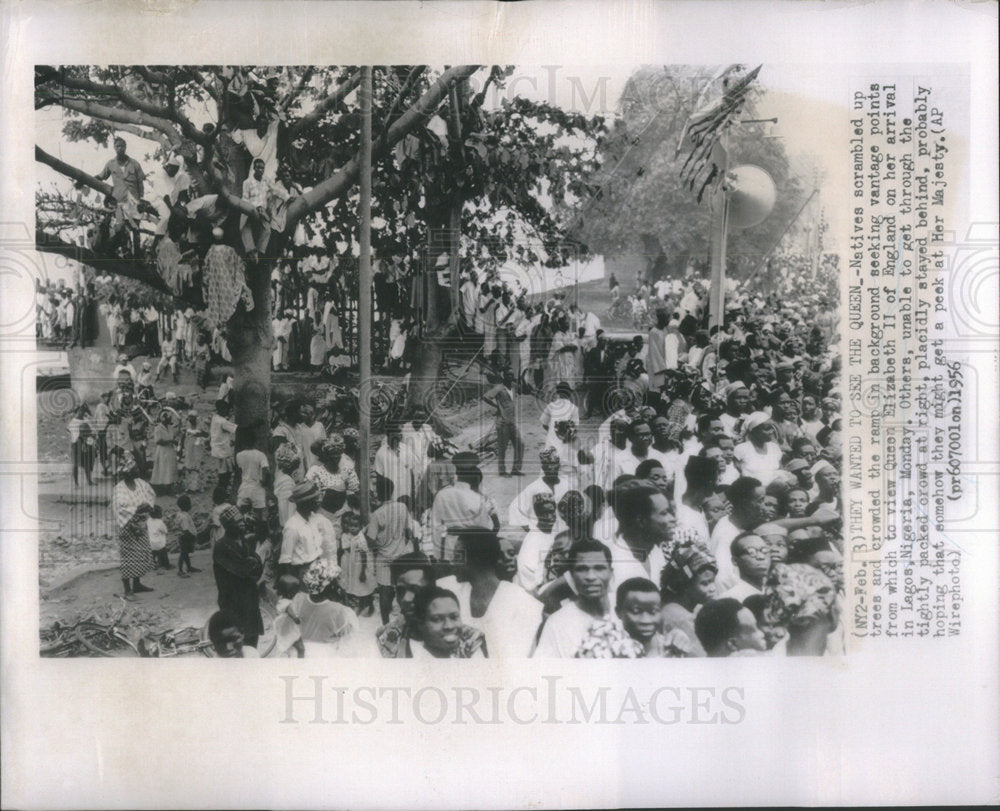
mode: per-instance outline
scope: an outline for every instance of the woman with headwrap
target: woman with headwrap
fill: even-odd
[[[767,578],[764,591],[765,602],[764,615],[767,624],[787,629],[787,636],[774,646],[775,655],[797,656],[804,655],[822,656],[828,651],[828,636],[837,629],[836,588],[827,576],[812,566],[802,563],[783,564],[779,563],[772,566]]]
[[[273,492],[277,503],[279,520],[282,527],[295,511],[295,504],[289,500],[297,482],[295,477],[301,469],[301,460],[293,443],[284,441],[274,450],[274,456],[276,469],[273,486]]]
[[[752,412],[744,421],[746,441],[737,445],[734,451],[734,460],[742,476],[756,478],[766,487],[774,479],[781,467],[782,451],[775,439],[775,430],[769,416],[764,412]]]
[[[119,480],[113,492],[113,497],[120,557],[120,573],[126,598],[136,593],[154,591],[140,582],[140,577],[153,569],[153,563],[147,527],[147,520],[155,499],[153,488],[139,477],[138,467],[131,456],[126,455],[119,460],[118,473]]]
[[[694,543],[675,546],[667,556],[666,565],[662,571],[660,584],[664,602],[661,614],[664,631],[676,630],[685,634],[691,643],[691,656],[706,656],[695,632],[695,618],[702,605],[716,597],[716,577],[718,569],[715,559],[703,545]]]
[[[306,479],[314,481],[324,495],[329,491],[341,493],[357,494],[360,489],[360,483],[352,461],[344,455],[345,445],[342,434],[334,433],[327,438],[314,441],[311,449],[315,461],[306,474]]]
[[[302,576],[303,590],[292,599],[292,608],[301,621],[300,627],[302,638],[307,644],[307,655],[326,655],[354,656],[358,623],[357,615],[348,607],[335,601],[340,593],[337,581],[342,569],[335,563],[322,557],[312,563]]]
[[[726,402],[726,409],[719,417],[730,436],[736,436],[741,422],[750,410],[751,396],[750,390],[743,381],[735,381],[727,385],[724,391]]]
[[[213,569],[218,592],[218,605],[221,610],[231,612],[237,619],[246,644],[256,648],[258,638],[263,632],[263,623],[259,605],[258,580],[263,572],[263,562],[247,541],[244,516],[236,506],[228,505],[220,512],[219,521],[225,533],[215,545],[213,551]]]

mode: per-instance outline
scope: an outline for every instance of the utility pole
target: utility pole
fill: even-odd
[[[371,391],[372,270],[371,260],[372,126],[372,67],[366,66],[361,68],[360,102],[362,123],[359,210],[360,233],[358,330],[359,334],[360,404],[359,412],[360,456],[360,504],[362,524],[366,526],[370,512],[370,501],[371,479],[370,464],[371,428],[369,395]]]

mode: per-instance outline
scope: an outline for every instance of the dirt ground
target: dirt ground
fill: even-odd
[[[39,394],[38,445],[43,471],[39,478],[40,541],[39,552],[40,622],[43,628],[57,621],[65,624],[90,616],[106,621],[120,612],[122,587],[117,571],[118,555],[110,506],[112,481],[99,475],[90,486],[81,479],[79,488],[72,485],[66,410],[69,395],[50,392]],[[193,557],[194,566],[203,570],[187,578],[179,578],[175,570],[147,576],[144,581],[155,590],[138,596],[128,604],[124,622],[158,631],[203,624],[214,610],[216,595],[209,550],[199,550]],[[542,405],[530,394],[519,397],[525,456],[523,475],[519,479],[498,477],[495,457],[483,457],[484,491],[493,497],[504,521],[509,503],[539,472],[538,456],[545,434],[539,422]],[[479,387],[474,382],[465,388],[465,405],[448,413],[444,422],[454,434],[452,441],[462,450],[474,447],[493,424],[492,412],[478,400]],[[157,392],[162,395],[169,389],[186,399],[206,418],[212,413],[215,393],[226,369],[216,369],[212,385],[206,392],[196,391],[192,370],[182,369],[179,383],[158,383]],[[317,395],[316,379],[306,373],[281,373],[273,376],[272,390],[284,396],[294,392]],[[202,491],[192,494],[193,516],[200,529],[208,524],[215,475],[205,470]],[[171,538],[175,538],[176,497],[158,497]],[[599,421],[593,420],[581,426],[581,440],[592,441]],[[374,631],[377,617],[362,621]]]

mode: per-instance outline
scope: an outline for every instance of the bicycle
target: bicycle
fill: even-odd
[[[84,656],[108,658],[133,655],[139,656],[140,652],[138,647],[121,628],[121,621],[127,609],[127,602],[119,596],[122,603],[121,608],[110,624],[104,624],[92,618],[81,620],[72,626],[62,627],[57,623],[50,629],[43,629],[41,635],[43,644],[40,649],[40,656],[48,658],[55,657]]]

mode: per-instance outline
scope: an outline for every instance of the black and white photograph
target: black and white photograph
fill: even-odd
[[[0,572],[0,804],[5,808],[574,808],[996,804],[1000,771],[1000,443],[1000,250],[997,4],[943,0],[694,2],[690,0],[238,0],[23,0],[0,5]]]
[[[781,67],[733,64],[714,66],[635,66],[597,84],[603,109],[592,113],[531,91],[538,69],[509,66],[36,66],[37,251],[61,257],[60,275],[37,280],[37,340],[66,360],[38,378],[39,458],[50,463],[38,496],[45,524],[39,548],[42,656],[205,656],[433,658],[827,656],[844,654],[839,255],[829,237],[822,164],[774,111],[766,83]],[[569,102],[588,101],[579,78]]]

